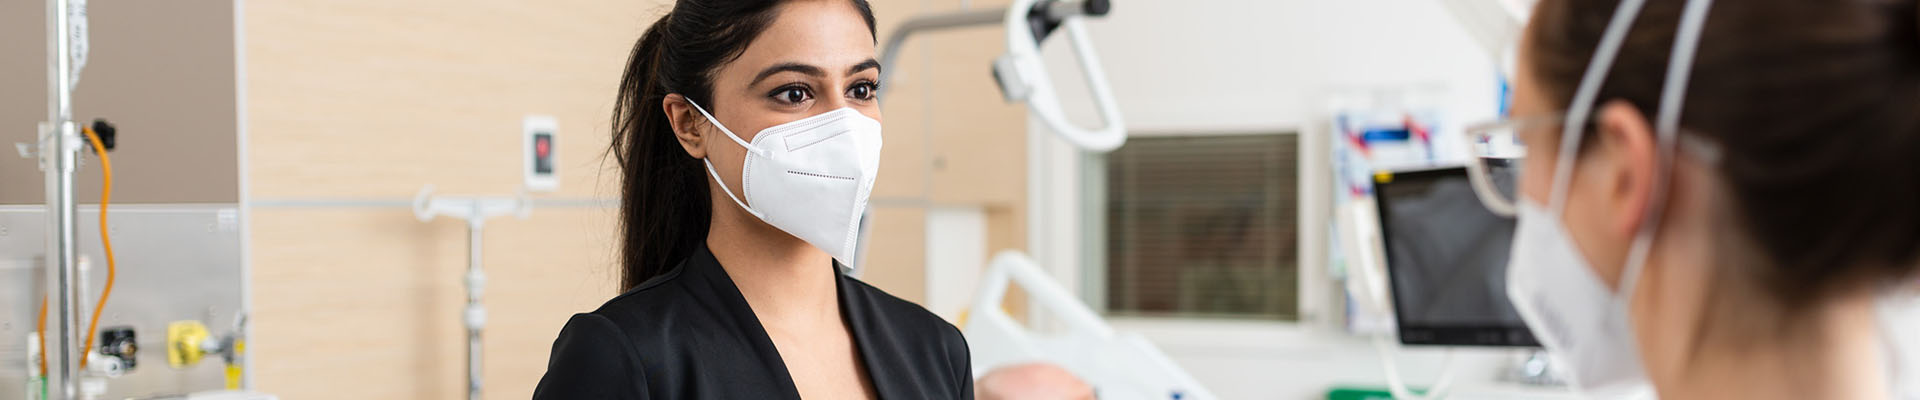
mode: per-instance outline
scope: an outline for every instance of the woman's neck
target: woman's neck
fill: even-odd
[[[1819,399],[1886,399],[1889,390],[1875,305],[1876,297],[1870,292],[1843,295],[1808,307],[1792,317],[1770,316],[1756,318],[1755,304],[1719,304],[1701,321],[1695,343],[1680,376],[1675,376],[1659,389],[1662,398]]]
[[[769,329],[806,329],[822,323],[839,323],[839,314],[836,274],[833,270],[831,257],[817,247],[775,228],[740,210],[732,202],[716,203],[706,244],[763,324]]]
[[[1799,307],[1788,307],[1754,270],[1775,261],[1746,235],[1727,232],[1743,218],[1722,205],[1731,201],[1713,169],[1682,157],[1675,168],[1671,204],[1655,245],[1657,257],[1648,264],[1634,300],[1636,331],[1643,361],[1661,399],[1885,399],[1890,389],[1877,310],[1879,294],[1868,285],[1828,292]]]

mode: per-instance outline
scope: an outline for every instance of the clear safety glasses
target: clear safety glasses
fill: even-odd
[[[1472,186],[1482,203],[1495,214],[1510,217],[1515,215],[1519,200],[1518,183],[1529,148],[1520,139],[1523,132],[1546,133],[1535,138],[1545,139],[1544,143],[1535,143],[1540,151],[1558,151],[1559,133],[1565,122],[1565,113],[1506,119],[1467,126],[1463,136],[1468,142],[1469,159],[1467,165]],[[1682,130],[1675,139],[1679,151],[1705,164],[1714,165],[1719,162],[1720,150],[1718,146],[1692,132]],[[1581,129],[1591,129],[1593,125],[1589,124]],[[1546,174],[1553,171],[1538,171]]]
[[[1521,133],[1531,131],[1558,131],[1564,122],[1564,114],[1557,114],[1506,119],[1467,126],[1463,136],[1468,142],[1468,168],[1471,184],[1483,204],[1496,214],[1510,217],[1515,215],[1518,201],[1518,181],[1528,149],[1521,140]],[[1545,150],[1552,151],[1555,146],[1546,146]]]

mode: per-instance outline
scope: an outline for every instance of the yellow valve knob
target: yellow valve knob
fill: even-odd
[[[230,390],[241,390],[242,374],[242,368],[238,365],[234,364],[230,364],[225,367],[225,389]]]
[[[242,379],[243,369],[238,360],[245,350],[245,342],[242,340],[234,340],[232,345],[233,349],[230,361],[225,368],[225,387],[229,390],[240,390],[242,385]]]
[[[177,321],[168,324],[166,346],[169,365],[175,368],[182,368],[196,364],[206,355],[201,346],[211,335],[204,324],[198,321]]]

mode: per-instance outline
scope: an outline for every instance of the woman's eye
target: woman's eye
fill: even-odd
[[[777,101],[788,103],[800,103],[810,100],[814,97],[806,88],[797,86],[793,87],[788,87],[776,90],[773,96]]]
[[[855,85],[847,91],[847,95],[851,98],[859,100],[872,100],[877,94],[877,84],[870,82],[863,82]]]

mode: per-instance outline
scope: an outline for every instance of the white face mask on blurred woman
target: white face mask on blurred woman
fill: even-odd
[[[1561,225],[1562,207],[1545,208],[1528,199],[1518,205],[1518,222],[1508,268],[1508,295],[1513,304],[1563,375],[1576,389],[1609,390],[1647,381],[1638,357],[1627,310],[1631,292],[1623,290],[1618,296],[1602,284]],[[1639,268],[1634,264],[1628,264],[1629,271]]]
[[[1659,159],[1655,174],[1655,193],[1630,247],[1617,292],[1608,289],[1562,224],[1575,161],[1600,87],[1643,1],[1627,0],[1619,6],[1571,103],[1562,126],[1557,154],[1547,205],[1520,193],[1514,204],[1518,225],[1508,265],[1508,295],[1514,306],[1546,350],[1563,377],[1578,390],[1609,391],[1630,389],[1648,382],[1634,337],[1628,305],[1648,257],[1660,215],[1665,210],[1664,191],[1673,169],[1671,159],[1677,146],[1679,110],[1703,18],[1682,18],[1669,67],[1670,75],[1663,90],[1656,129]],[[1704,16],[1710,0],[1688,0],[1688,13]]]

